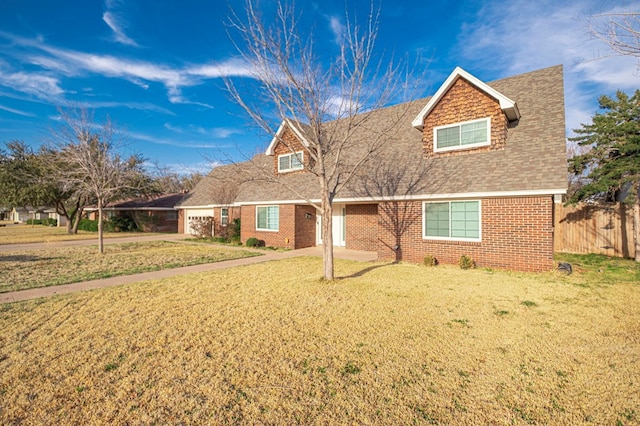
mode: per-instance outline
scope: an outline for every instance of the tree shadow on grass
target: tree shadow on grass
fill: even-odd
[[[394,263],[392,262],[393,263],[378,264],[370,266],[349,275],[344,276],[336,277],[337,280],[341,280],[351,278],[361,277],[367,273],[372,271],[376,269],[391,265]]]

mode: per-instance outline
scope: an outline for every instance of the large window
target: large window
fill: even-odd
[[[429,239],[446,239],[479,241],[481,239],[480,228],[480,201],[473,201],[430,202],[424,202],[423,215],[424,220],[423,227],[423,237]]]
[[[470,121],[453,125],[434,127],[434,151],[443,151],[472,148],[480,146],[489,145],[490,141],[490,122],[489,118],[485,118],[478,120]]]
[[[227,208],[221,208],[221,222],[220,222],[222,226],[227,226],[229,221],[229,209]]]
[[[303,152],[297,152],[295,153],[287,154],[278,156],[278,172],[286,172],[299,170],[303,170]]]
[[[266,231],[279,231],[279,206],[260,206],[256,207],[256,229]]]

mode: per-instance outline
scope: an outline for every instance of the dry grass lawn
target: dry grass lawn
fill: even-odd
[[[250,251],[165,241],[151,241],[106,245],[104,255],[98,254],[96,246],[58,247],[54,249],[0,252],[0,265],[2,272],[0,276],[0,292],[5,292],[85,281],[114,276],[131,274],[227,260],[260,255]]]
[[[320,258],[298,258],[27,302],[0,306],[0,424],[445,424],[623,424],[637,424],[640,420],[640,287],[635,275],[613,282],[599,282],[587,271],[567,277],[556,274],[525,274],[479,270],[463,271],[449,266],[387,265],[337,261],[337,275],[344,278],[330,284],[319,280]]]
[[[28,225],[24,224],[16,225],[10,224],[5,227],[0,227],[0,245],[13,244],[40,243],[48,243],[62,241],[82,240],[93,239],[97,240],[97,232],[80,231],[75,235],[68,235],[65,227],[50,227],[39,225]],[[115,233],[104,233],[104,238],[116,238],[156,235],[151,233],[129,232],[117,232]]]

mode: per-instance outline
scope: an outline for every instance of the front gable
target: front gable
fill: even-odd
[[[309,143],[300,129],[294,123],[286,118],[281,124],[266,151],[266,155],[274,157],[274,174],[288,173],[300,171],[309,166],[310,162],[308,151]]]
[[[426,157],[446,156],[470,152],[489,151],[503,149],[506,143],[508,125],[521,117],[516,104],[511,100],[484,83],[457,67],[445,82],[413,121],[413,126],[422,131],[423,149]],[[454,142],[450,143],[443,140],[438,141],[438,136],[444,139],[448,131],[454,134]],[[474,141],[473,134],[479,137]],[[471,138],[463,137],[464,133]]]

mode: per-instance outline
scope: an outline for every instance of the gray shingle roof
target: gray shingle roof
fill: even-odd
[[[449,157],[423,158],[422,132],[412,127],[411,121],[428,102],[428,98],[371,112],[371,119],[367,128],[362,128],[349,139],[349,151],[345,157],[345,164],[353,163],[370,138],[393,123],[400,113],[403,118],[390,133],[384,146],[337,195],[337,199],[343,198],[382,197],[410,195],[414,197],[462,193],[565,190],[567,183],[563,74],[562,65],[548,68],[488,83],[492,87],[517,103],[521,116],[520,120],[508,129],[507,143],[504,149]],[[258,155],[249,162],[214,169],[182,202],[182,206],[215,204],[216,187],[224,180],[234,179],[245,183],[240,184],[235,199],[236,203],[248,203],[311,199],[319,199],[318,179],[310,173],[294,173],[281,175],[278,182],[260,180],[261,172],[251,173],[252,168],[273,171],[273,157]],[[340,121],[328,124],[339,129]]]

